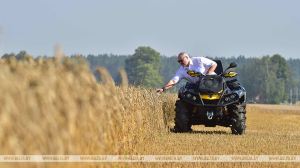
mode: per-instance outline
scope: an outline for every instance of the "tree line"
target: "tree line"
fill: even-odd
[[[231,62],[235,62],[239,65],[235,68],[230,70],[238,73],[238,82],[244,86],[247,92],[247,101],[254,102],[263,103],[278,104],[282,102],[291,102],[295,103],[298,99],[300,84],[300,59],[286,59],[278,54],[271,56],[267,55],[259,58],[247,58],[241,55],[237,57],[213,57],[207,56],[207,58],[214,60],[221,60],[224,69],[228,67]],[[138,47],[133,55],[123,55],[105,54],[81,56],[89,62],[91,70],[99,82],[101,79],[95,68],[99,66],[105,67],[111,74],[117,84],[121,83],[119,72],[120,67],[126,70],[128,76],[129,84],[136,86],[142,86],[148,88],[160,88],[175,75],[180,66],[177,62],[177,56],[164,56],[150,47]],[[21,51],[17,54],[4,54],[1,59],[13,57],[19,60],[26,59],[31,56],[25,51]],[[168,91],[175,92],[187,81],[183,80],[178,84]],[[72,55],[69,57],[76,59],[78,56]],[[47,56],[43,56],[43,58],[50,58]]]

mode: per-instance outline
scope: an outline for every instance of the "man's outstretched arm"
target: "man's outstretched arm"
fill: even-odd
[[[171,80],[167,82],[168,83],[161,88],[162,89],[157,89],[156,92],[161,93],[159,92],[163,92],[163,91],[168,89],[174,86],[176,83],[175,81],[171,79]]]

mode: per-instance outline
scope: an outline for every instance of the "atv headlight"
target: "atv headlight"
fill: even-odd
[[[191,94],[187,93],[189,94],[186,94],[187,99],[188,98],[191,98]]]
[[[231,99],[229,97],[225,97],[225,101],[229,101]]]
[[[196,96],[193,96],[193,100],[196,100]]]
[[[234,99],[235,97],[234,93],[233,95],[230,96],[230,99]]]

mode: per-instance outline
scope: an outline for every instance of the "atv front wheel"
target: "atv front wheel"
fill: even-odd
[[[231,114],[232,127],[231,125],[232,134],[239,135],[245,134],[246,124],[245,126],[246,118],[245,114],[246,112],[246,104],[244,103],[240,103],[242,104],[237,104],[231,105],[229,108],[229,110]]]
[[[176,112],[174,120],[175,120],[175,124],[174,128],[175,132],[187,132],[191,130],[191,126],[188,121],[188,109],[186,107],[184,102],[180,100],[177,100],[175,106],[176,106],[175,111]]]

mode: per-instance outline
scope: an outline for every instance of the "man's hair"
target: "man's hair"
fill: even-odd
[[[180,52],[182,53],[179,53],[178,57],[182,55],[188,57],[190,56],[185,52]]]

